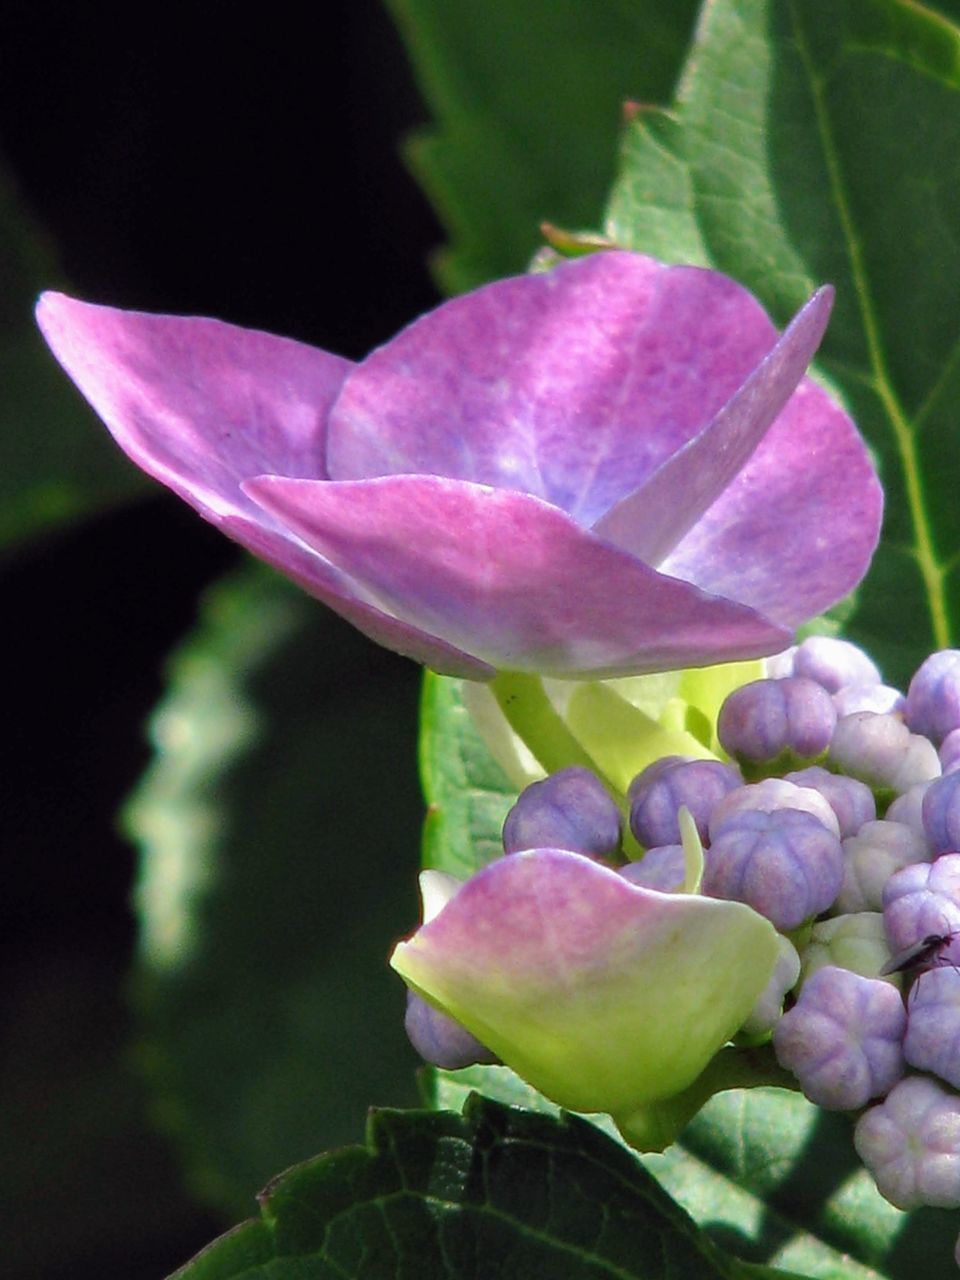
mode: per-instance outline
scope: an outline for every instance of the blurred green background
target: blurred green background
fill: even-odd
[[[7,677],[0,775],[0,845],[3,855],[0,1237],[10,1280],[158,1279],[253,1206],[252,1194],[275,1168],[251,1170],[242,1203],[183,1169],[177,1122],[157,1080],[155,1054],[130,1012],[150,997],[129,977],[136,936],[130,905],[136,856],[117,828],[116,813],[149,761],[144,723],[163,693],[166,658],[194,625],[203,588],[243,560],[239,552],[174,499],[138,479],[32,336],[29,306],[38,287],[66,285],[88,299],[145,309],[213,314],[359,356],[436,299],[425,260],[442,235],[398,153],[400,135],[426,117],[387,11],[373,0],[351,0],[308,12],[277,4],[240,23],[232,4],[170,5],[151,11],[13,0],[0,13],[0,222],[0,368],[2,372],[1,580]],[[371,645],[317,607],[306,605],[313,683],[269,681],[278,698],[299,699],[332,763],[330,778],[283,772],[289,787],[313,789],[322,803],[345,776],[378,812],[352,814],[353,830],[325,827],[299,846],[303,876],[276,900],[303,904],[302,927],[316,930],[316,973],[326,975],[326,1016],[315,1018],[316,1077],[275,1081],[274,1100],[249,1098],[245,1118],[224,1117],[235,1130],[265,1125],[293,1159],[359,1136],[364,1103],[412,1101],[412,1055],[390,1069],[400,1095],[376,1075],[377,1045],[402,1048],[400,984],[379,976],[390,939],[413,923],[419,799],[415,771],[417,669]],[[362,1061],[341,1129],[326,1133],[297,1120],[298,1099],[327,1091],[321,1114],[333,1114],[330,1073]],[[362,1042],[335,1015],[369,973],[378,977]],[[284,824],[263,802],[262,855]],[[275,1028],[247,1027],[248,1042],[266,1052]],[[230,972],[242,994],[256,966]],[[395,846],[369,838],[389,822]],[[259,779],[244,780],[254,811]]]

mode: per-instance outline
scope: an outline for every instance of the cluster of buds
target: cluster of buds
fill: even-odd
[[[884,1196],[900,1208],[960,1205],[960,651],[939,652],[923,662],[905,695],[884,685],[871,659],[848,642],[815,636],[767,663],[767,675],[733,690],[719,710],[714,758],[665,756],[636,775],[621,807],[602,780],[580,765],[561,770],[523,790],[502,828],[504,855],[464,885],[426,872],[429,924],[396,952],[395,963],[411,985],[407,1023],[412,1042],[428,1060],[448,1068],[501,1059],[563,1103],[583,1092],[577,1053],[585,1049],[592,1082],[600,1075],[594,1046],[575,1024],[557,1026],[545,1053],[557,1059],[552,1074],[530,1049],[516,1020],[528,992],[525,964],[540,968],[538,994],[555,1005],[567,1015],[572,997],[609,1008],[602,969],[612,970],[613,991],[635,1002],[638,992],[617,984],[636,959],[620,937],[611,947],[587,936],[606,927],[598,894],[617,934],[623,909],[609,883],[618,880],[638,897],[634,927],[641,932],[642,987],[656,986],[675,1007],[662,1024],[634,1025],[617,1010],[605,1031],[596,1017],[584,1022],[625,1072],[634,1049],[616,1044],[618,1029],[641,1035],[651,1049],[641,1064],[647,1083],[630,1098],[620,1081],[604,1107],[601,1088],[594,1091],[592,1109],[610,1110],[628,1139],[650,1140],[650,1105],[690,1091],[690,1067],[661,1046],[687,1034],[692,1021],[710,1022],[700,1080],[710,1080],[710,1055],[766,1052],[810,1100],[825,1108],[858,1113],[855,1146]],[[746,909],[761,931],[732,916],[717,921],[743,950],[731,963],[703,939],[709,916],[673,914],[676,903]],[[488,994],[478,1012],[459,967],[472,967]],[[532,1035],[550,1038],[550,1014],[534,1018]],[[498,973],[488,968],[491,946],[509,953]],[[593,867],[593,874],[571,874],[571,861]],[[531,897],[525,887],[532,874],[541,877]],[[711,1090],[692,1088],[698,1104]],[[694,959],[676,970],[678,953]],[[526,990],[514,1005],[510,987]]]

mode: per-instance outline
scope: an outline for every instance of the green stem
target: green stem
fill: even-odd
[[[613,795],[622,798],[563,720],[546,694],[540,677],[523,673],[499,672],[489,686],[509,724],[549,774],[574,764],[586,767],[598,775]]]
[[[795,1090],[799,1087],[794,1076],[778,1065],[771,1046],[767,1044],[757,1048],[726,1047],[718,1052],[697,1079],[682,1092],[660,1102],[641,1108],[629,1117],[616,1117],[619,1129],[627,1142],[639,1151],[660,1151],[672,1143],[689,1121],[713,1095],[727,1089],[773,1086]]]

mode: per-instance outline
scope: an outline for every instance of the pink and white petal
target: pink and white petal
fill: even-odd
[[[703,431],[672,455],[640,488],[623,499],[594,526],[594,531],[654,566],[662,562],[741,471],[798,386],[821,341],[832,307],[834,289],[824,286],[800,310],[769,353]]]
[[[562,511],[528,495],[433,476],[399,476],[361,482],[319,483],[267,476],[246,484],[246,492],[310,546],[339,567],[381,608],[497,668],[573,678],[622,675],[726,661],[780,651],[788,639],[785,630],[737,603],[709,596],[690,584],[663,575],[583,529]]]
[[[209,320],[148,315],[85,304],[57,294],[45,294],[38,307],[38,322],[55,354],[133,461],[182,497],[236,541],[280,570],[376,641],[446,674],[484,680],[495,674],[486,664],[376,607],[335,567],[291,536],[244,495],[240,482],[267,467],[313,477],[322,475],[326,414],[350,362],[295,342]]]
[[[153,315],[92,305],[49,292],[38,302],[37,321],[55,356],[105,422],[119,445],[140,467],[180,495],[209,519],[240,513],[263,520],[263,514],[241,493],[242,480],[266,472],[312,478],[325,477],[326,422],[329,409],[351,364],[340,357],[294,341],[208,319]]]
[[[851,591],[865,574],[879,537],[884,494],[866,449],[850,418],[814,382],[805,378],[745,468],[661,565],[662,571],[689,579],[708,592],[730,595],[789,628],[819,613]]]
[[[734,281],[706,269],[666,266],[642,255],[612,250],[564,264],[548,272],[502,280],[451,301],[418,320],[356,367],[347,379],[331,415],[327,465],[333,480],[355,480],[400,473],[436,474],[527,492],[558,506],[587,527],[638,486],[711,420],[773,346],[777,332],[756,300]]]
[[[492,863],[466,883],[436,917],[396,949],[390,963],[412,987],[463,1024],[510,1067],[553,1100],[574,1110],[622,1115],[684,1089],[745,1020],[774,967],[778,950],[774,928],[748,907],[693,895],[661,893],[632,885],[624,877],[578,854],[543,848],[511,855]]]
[[[363,592],[340,570],[285,532],[278,532],[246,516],[231,515],[217,521],[222,531],[293,581],[308,593],[328,606],[375,642],[427,666],[440,674],[485,682],[495,675],[495,670],[482,661],[386,612],[365,598]]]

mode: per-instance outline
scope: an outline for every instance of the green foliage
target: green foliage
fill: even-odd
[[[47,350],[32,320],[33,303],[41,289],[57,286],[62,280],[51,249],[24,209],[10,177],[0,162],[0,227],[3,247],[0,253],[0,368],[3,372],[3,391],[0,400],[0,551],[73,518],[146,490],[142,475],[125,460],[66,379]]]
[[[477,4],[467,0],[387,0],[408,46],[423,92],[437,121],[410,144],[410,161],[448,227],[453,244],[437,264],[444,289],[455,293],[496,277],[522,271],[541,240],[537,229],[543,220],[574,228],[595,226],[615,171],[617,126],[624,99],[663,101],[670,95],[697,9],[696,0],[607,0],[601,5],[564,0]]]
[[[370,1119],[366,1148],[353,1148],[313,1160],[281,1176],[261,1197],[262,1216],[224,1237],[177,1274],[177,1280],[376,1280],[492,1280],[509,1277],[543,1280],[638,1280],[652,1276],[739,1277],[766,1275],[725,1254],[705,1238],[628,1153],[589,1124],[572,1116],[559,1120],[473,1098],[461,1117],[452,1113],[376,1112]]]
[[[906,1215],[885,1203],[856,1159],[851,1140],[852,1124],[846,1116],[821,1112],[792,1091],[764,1089],[747,1091],[735,1090],[716,1096],[686,1129],[680,1141],[662,1154],[643,1155],[643,1165],[675,1200],[723,1247],[755,1264],[773,1264],[813,1277],[860,1280],[884,1275],[894,1280],[914,1280],[917,1275],[938,1275],[951,1254],[956,1228],[952,1215],[927,1211]],[[435,1107],[458,1111],[473,1092],[505,1104],[557,1117],[559,1109],[504,1067],[475,1066],[454,1072],[424,1071],[424,1098]],[[622,1141],[609,1118],[598,1116],[590,1120],[613,1140]]]
[[[620,243],[671,260],[715,266],[747,284],[782,325],[820,282],[832,281],[837,289],[837,304],[819,359],[819,369],[842,395],[876,453],[888,498],[884,537],[847,634],[864,643],[881,662],[889,680],[903,682],[927,652],[960,639],[958,575],[960,457],[953,446],[960,379],[960,246],[955,227],[960,187],[960,31],[933,12],[903,0],[721,0],[705,9],[673,109],[642,111],[625,135],[621,172],[608,209],[607,232]]]
[[[136,985],[143,1032],[140,1056],[156,1093],[158,1117],[185,1152],[196,1190],[235,1213],[276,1170],[355,1136],[370,1103],[399,1104],[414,1100],[413,1055],[402,1030],[404,987],[385,965],[390,944],[418,919],[410,852],[415,848],[421,811],[410,750],[416,711],[416,670],[358,638],[346,625],[266,570],[250,568],[209,595],[196,633],[170,664],[170,690],[152,721],[157,757],[128,810],[127,826],[143,851],[136,897],[143,927]]]
[[[421,708],[420,769],[427,811],[423,837],[423,865],[466,878],[502,852],[501,833],[503,821],[517,794],[481,739],[461,698],[462,681],[426,672],[424,680]]]

